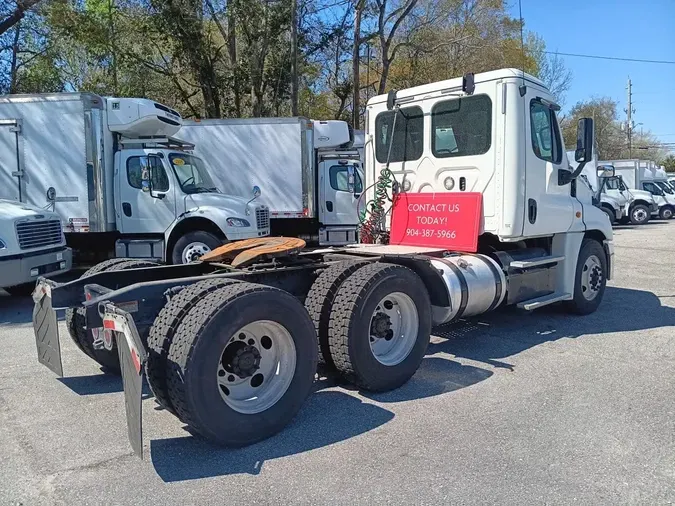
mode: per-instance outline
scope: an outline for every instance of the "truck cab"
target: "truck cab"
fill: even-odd
[[[663,187],[658,184],[651,169],[646,167],[641,169],[642,173],[642,189],[651,193],[658,207],[658,211],[652,212],[652,216],[658,217],[662,219],[671,219],[675,213],[675,197],[670,190],[666,191]]]
[[[265,206],[254,204],[259,193],[253,188],[249,198],[223,194],[212,180],[209,169],[203,160],[191,152],[194,146],[172,139],[132,139],[121,139],[124,149],[115,153],[115,206],[118,228],[124,238],[117,241],[117,256],[159,258],[165,245],[171,263],[190,263],[218,246],[224,239],[232,241],[269,235],[269,212]]]
[[[27,295],[31,293],[38,277],[55,275],[68,271],[72,265],[72,251],[67,247],[61,224],[61,220],[58,214],[14,201],[0,199],[0,287],[13,295]]]

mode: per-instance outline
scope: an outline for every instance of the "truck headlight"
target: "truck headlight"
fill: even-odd
[[[247,220],[238,218],[229,218],[226,220],[228,225],[234,227],[250,227],[250,223]]]
[[[6,244],[1,238],[0,240],[0,250],[5,249],[7,248]]]

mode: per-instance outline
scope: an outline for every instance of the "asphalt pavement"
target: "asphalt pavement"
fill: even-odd
[[[143,402],[146,459],[142,461],[133,455],[127,439],[121,379],[103,374],[67,337],[61,340],[65,375],[61,380],[37,363],[29,299],[0,296],[0,505],[105,505],[404,504],[667,504],[675,502],[675,345],[675,222],[654,222],[644,226],[615,228],[616,254],[615,279],[609,283],[601,308],[589,317],[570,317],[558,308],[546,308],[530,314],[506,308],[465,322],[434,338],[420,370],[409,383],[396,391],[375,395],[357,391],[324,377],[293,423],[279,435],[251,447],[233,450],[219,448],[189,434],[175,417],[157,408],[148,391]]]

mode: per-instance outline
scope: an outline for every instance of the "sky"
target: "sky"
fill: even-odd
[[[526,29],[534,31],[544,38],[548,51],[627,58],[675,61],[675,0],[521,0]],[[569,110],[576,102],[595,96],[607,96],[619,102],[622,120],[626,119],[625,112],[627,97],[626,87],[629,76],[632,82],[634,122],[654,134],[663,142],[675,143],[675,64],[658,64],[590,59],[564,56],[565,65],[573,71],[573,79],[563,110]],[[512,17],[518,17],[518,0],[510,0]]]

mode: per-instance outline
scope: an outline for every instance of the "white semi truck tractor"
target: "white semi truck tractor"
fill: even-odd
[[[57,325],[43,325],[54,320],[57,307],[79,316],[83,331],[69,334],[95,360],[122,373],[129,435],[134,452],[143,455],[141,385],[145,374],[159,404],[196,432],[217,443],[241,446],[266,438],[286,427],[311,391],[318,360],[363,390],[386,391],[398,388],[415,374],[427,350],[432,329],[509,304],[528,311],[560,302],[571,315],[586,315],[598,309],[614,264],[612,229],[604,213],[592,203],[590,191],[581,189],[577,178],[593,154],[593,123],[590,118],[579,121],[575,159],[579,166],[570,171],[558,122],[554,97],[540,80],[512,68],[418,86],[369,99],[366,110],[365,153],[366,181],[370,181],[368,233],[377,243],[319,251],[303,251],[302,239],[272,237],[226,245],[187,265],[147,267],[114,271],[104,263],[95,274],[66,284],[41,279],[35,294],[34,324],[39,360],[59,375],[63,375]]]
[[[80,261],[90,261],[95,258],[126,257],[177,264],[189,262],[225,242],[269,235],[269,209],[256,201],[256,192],[251,188],[249,197],[229,195],[218,190],[213,182],[210,169],[193,151],[195,146],[174,137],[181,128],[182,118],[175,110],[148,99],[102,97],[88,93],[57,93],[0,96],[0,157],[4,162],[0,167],[0,197],[54,211],[60,215],[67,241]]]

